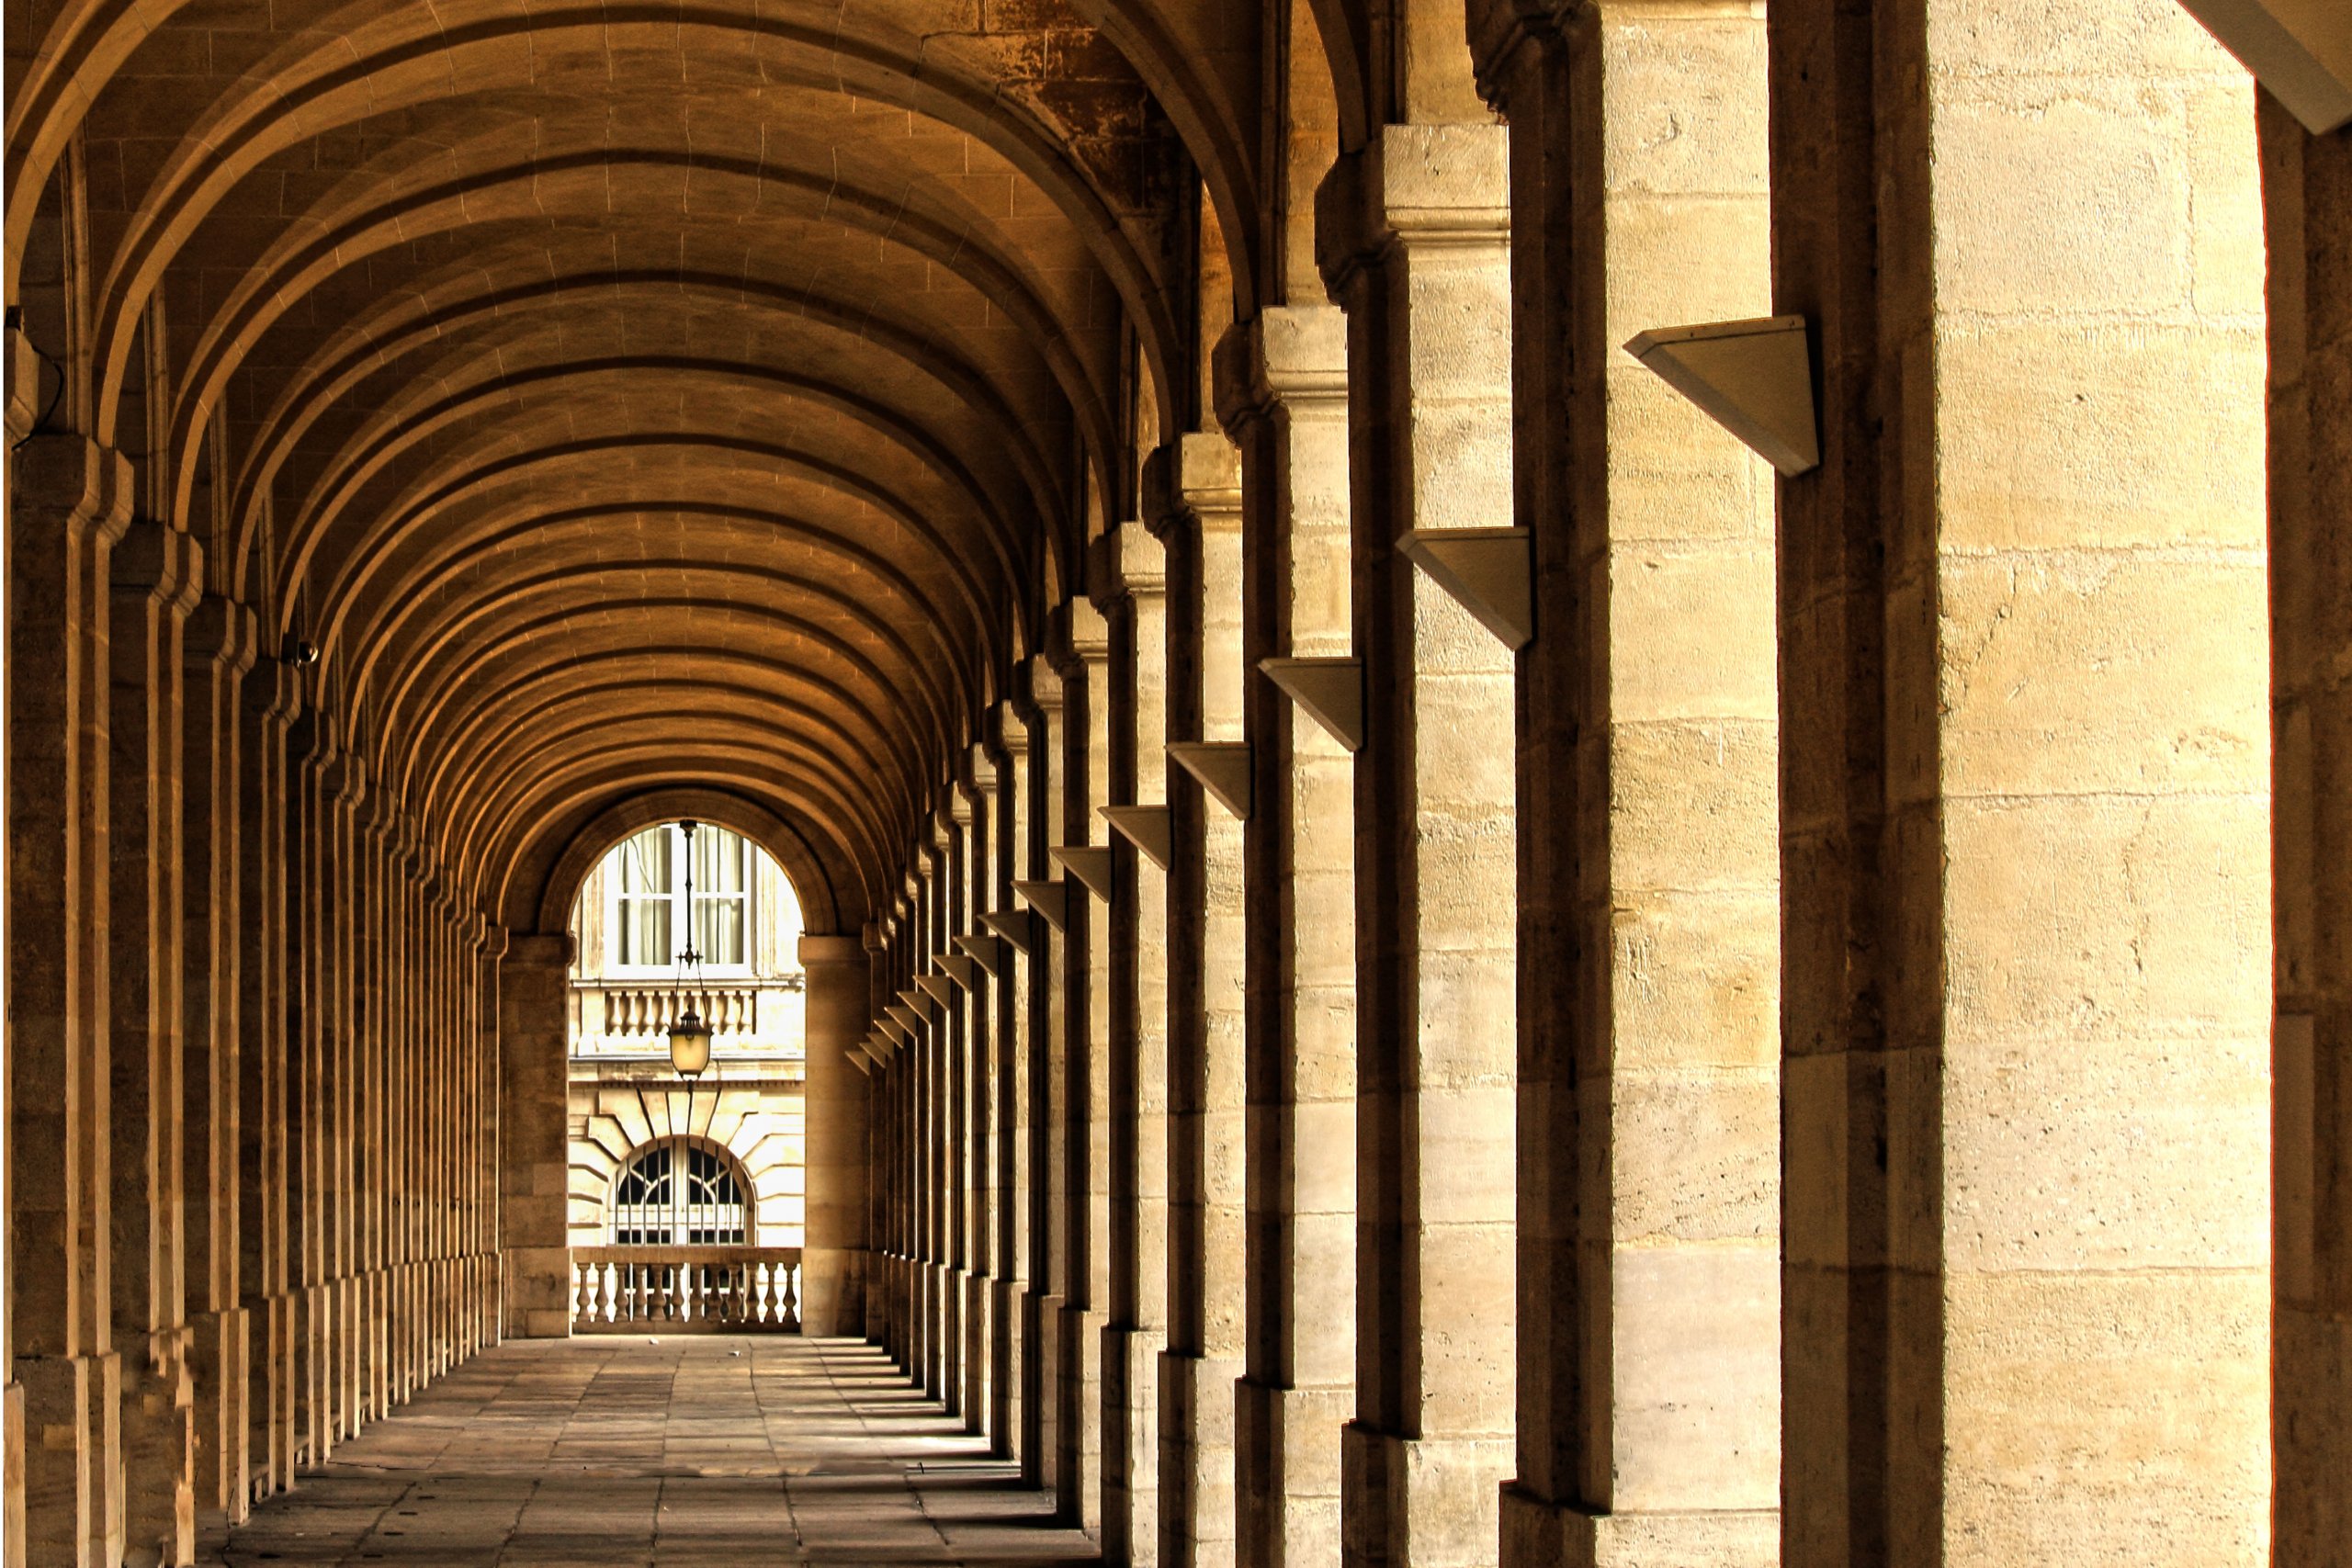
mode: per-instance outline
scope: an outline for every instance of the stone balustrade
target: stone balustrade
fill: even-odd
[[[797,1332],[799,1325],[801,1249],[797,1247],[618,1246],[572,1248],[573,1333],[635,1332],[656,1326],[662,1332]]]

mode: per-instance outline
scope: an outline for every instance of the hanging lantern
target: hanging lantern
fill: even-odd
[[[670,1055],[674,1069],[686,1079],[695,1079],[709,1066],[712,1032],[696,1009],[695,997],[687,989],[690,978],[699,980],[700,956],[695,948],[695,910],[692,875],[694,865],[693,841],[697,824],[689,820],[679,823],[685,840],[684,869],[686,942],[677,956],[677,982],[673,994],[673,1021],[669,1031]]]
[[[670,1055],[673,1067],[682,1077],[691,1079],[697,1077],[709,1064],[712,1032],[690,1004],[674,1021],[669,1032]]]

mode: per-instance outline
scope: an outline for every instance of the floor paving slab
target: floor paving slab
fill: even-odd
[[[487,1351],[356,1438],[199,1556],[209,1568],[259,1568],[265,1564],[404,1568],[649,1568],[658,1565],[847,1564],[861,1568],[1033,1568],[1097,1560],[1095,1543],[1052,1524],[1050,1504],[933,1402],[911,1391],[878,1350],[853,1340],[695,1336],[650,1342],[617,1337],[512,1342]]]

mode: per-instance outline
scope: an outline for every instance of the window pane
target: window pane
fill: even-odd
[[[746,941],[745,900],[740,896],[707,898],[696,893],[696,942],[706,962],[716,964],[741,964],[747,962]]]
[[[714,827],[702,829],[696,838],[695,879],[697,894],[741,893],[746,890],[747,840],[729,830]]]
[[[625,894],[670,892],[673,887],[672,830],[667,825],[644,830],[626,840],[621,850],[621,891]]]
[[[620,902],[616,928],[618,962],[625,964],[662,965],[672,962],[672,900],[665,897],[624,897]]]

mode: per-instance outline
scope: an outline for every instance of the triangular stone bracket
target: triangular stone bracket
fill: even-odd
[[[1193,741],[1170,743],[1166,748],[1169,757],[1238,820],[1247,821],[1252,804],[1252,752],[1249,742]]]
[[[1509,527],[1417,530],[1407,533],[1397,542],[1403,553],[1449,595],[1457,601],[1509,649],[1518,650],[1532,638],[1532,547],[1527,529]]]
[[[1016,880],[1013,884],[1014,891],[1041,918],[1057,931],[1067,931],[1069,889],[1067,883],[1057,880]]]
[[[1130,841],[1163,871],[1170,868],[1173,853],[1171,808],[1163,805],[1102,807],[1100,813],[1114,829]]]
[[[915,1042],[922,1021],[914,1011],[902,1004],[893,1002],[885,1008],[884,1022],[886,1027],[896,1031],[901,1044],[911,1044]]]
[[[1048,857],[1088,888],[1097,897],[1107,903],[1113,897],[1114,853],[1108,846],[1074,845],[1049,847]]]
[[[976,991],[978,987],[978,967],[971,957],[959,953],[944,953],[937,956],[935,964],[946,977],[966,991]],[[959,944],[965,939],[952,939]]]
[[[1351,753],[1361,749],[1364,737],[1364,702],[1363,660],[1352,658],[1281,658],[1261,660],[1259,668],[1302,709]]]
[[[844,1054],[846,1061],[862,1075],[870,1078],[880,1063],[861,1044],[846,1050]]]
[[[1026,953],[1033,952],[1035,936],[1034,923],[1036,917],[1028,910],[1015,909],[1004,911],[989,911],[982,913],[978,919],[1011,947]]]
[[[2352,17],[2340,0],[2182,0],[2183,6],[2313,135],[2324,135],[2352,119]]]
[[[924,975],[917,978],[917,987],[933,999],[943,1010],[952,1011],[957,1001],[956,987],[946,976],[935,975]]]
[[[991,976],[1001,976],[1006,972],[1009,958],[1007,940],[1001,936],[957,935],[952,939],[953,944]],[[990,917],[982,914],[980,919],[987,922]]]
[[[1814,398],[1807,321],[1801,315],[1655,329],[1639,334],[1625,344],[1628,352],[1789,478],[1819,467],[1819,441]]]
[[[928,1021],[933,1018],[932,998],[918,987],[903,988],[897,993],[901,1002],[921,1021]]]

